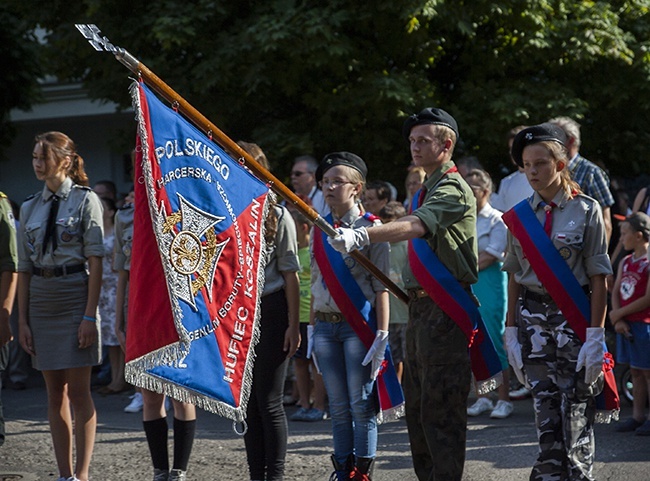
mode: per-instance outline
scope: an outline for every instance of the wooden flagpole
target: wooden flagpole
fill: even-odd
[[[76,27],[95,49],[99,51],[108,51],[114,54],[118,61],[143,79],[143,81],[164,98],[189,120],[205,133],[209,138],[216,138],[219,144],[244,161],[245,165],[259,178],[268,183],[271,189],[296,208],[327,235],[332,238],[337,235],[336,230],[312,208],[308,205],[278,179],[197,110],[146,66],[124,49],[113,45],[100,31],[96,25],[77,24]],[[408,303],[408,296],[386,274],[382,272],[367,258],[358,251],[353,251],[349,255],[376,277],[401,301]]]

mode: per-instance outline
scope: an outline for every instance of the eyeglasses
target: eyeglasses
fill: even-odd
[[[303,175],[308,173],[309,172],[297,171],[292,171],[290,175],[292,177],[301,177]]]
[[[340,180],[338,179],[329,180],[331,179],[326,179],[319,182],[319,186],[322,188],[327,188],[331,187],[333,188],[337,188],[345,184],[354,184],[354,182]]]

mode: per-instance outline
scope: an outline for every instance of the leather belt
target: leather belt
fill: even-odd
[[[414,301],[430,296],[423,288],[415,289],[417,288],[407,289],[408,298],[409,296],[410,301]],[[471,285],[467,283],[461,283],[461,285],[465,291],[469,294],[472,300],[477,306],[481,305],[477,297],[473,293],[471,289]]]
[[[343,321],[345,319],[341,313],[327,312],[315,312],[314,317],[315,319],[331,323],[338,323]]]
[[[32,273],[35,275],[47,278],[59,277],[72,274],[83,272],[86,270],[85,264],[80,264],[76,265],[66,266],[67,265],[50,268],[39,267],[33,266]]]
[[[537,293],[528,289],[522,288],[523,292],[522,297],[526,300],[531,300],[543,304],[549,304],[554,302],[551,296],[547,293],[548,294]]]

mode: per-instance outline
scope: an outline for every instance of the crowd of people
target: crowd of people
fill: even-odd
[[[251,481],[283,480],[288,436],[286,381],[288,371],[293,373],[293,390],[288,396],[299,408],[289,419],[302,422],[332,421],[332,480],[372,480],[380,421],[405,413],[414,470],[418,480],[462,480],[468,417],[487,413],[494,419],[512,415],[512,398],[532,395],[540,451],[530,474],[530,480],[594,480],[594,422],[617,419],[616,406],[604,406],[596,400],[607,388],[606,319],[616,335],[616,360],[630,365],[634,389],[633,417],[618,424],[618,431],[650,436],[650,414],[646,412],[650,381],[650,296],[648,245],[650,234],[650,193],[642,188],[630,209],[613,213],[614,200],[606,172],[580,155],[580,124],[561,116],[538,125],[513,128],[507,140],[515,171],[500,181],[498,189],[477,158],[452,159],[461,132],[454,117],[440,108],[428,108],[405,119],[402,134],[410,148],[411,164],[405,167],[404,201],[390,182],[372,179],[368,163],[352,152],[331,152],[320,162],[306,154],[295,159],[289,179],[294,192],[336,229],[336,237],[323,235],[292,203],[274,202],[265,221],[265,283],[261,293],[260,341],[257,345],[244,441]],[[91,374],[102,361],[108,374],[99,394],[108,395],[132,389],[123,376],[134,208],[132,198],[118,202],[115,186],[109,181],[96,182],[92,189],[73,140],[61,132],[50,132],[36,136],[32,158],[34,172],[44,189],[26,199],[15,217],[7,197],[0,195],[0,367],[17,389],[24,388],[25,378],[10,378],[11,372],[24,370],[26,356],[43,376],[47,390],[48,418],[60,481],[88,481],[95,436],[96,415],[91,392]],[[141,412],[155,481],[186,480],[196,428],[196,407],[139,387],[124,411]],[[469,347],[487,337],[493,341],[498,375],[491,379],[496,393],[483,393]],[[355,260],[362,254],[408,296],[408,304],[390,294],[387,286]],[[260,147],[252,142],[238,144],[268,170],[271,165]],[[167,411],[173,407],[173,460],[169,462]],[[398,402],[388,405],[380,389],[398,389]],[[482,322],[468,330],[464,324],[477,309]],[[454,292],[461,292],[470,304],[449,305]],[[5,439],[0,401],[0,446]],[[473,385],[477,392],[477,401],[467,406]]]

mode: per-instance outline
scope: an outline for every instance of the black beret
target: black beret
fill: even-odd
[[[326,155],[321,162],[316,172],[316,177],[317,181],[320,181],[325,172],[334,166],[341,165],[352,168],[360,172],[365,180],[367,173],[367,167],[364,161],[358,155],[348,152],[334,152]]]
[[[513,158],[518,166],[523,167],[523,162],[522,157],[523,151],[526,146],[546,141],[552,141],[557,142],[564,146],[566,142],[566,135],[563,129],[551,123],[545,123],[528,127],[517,133],[513,141],[511,152]]]
[[[456,135],[456,143],[459,138],[459,133],[457,123],[453,117],[447,112],[441,109],[435,108],[426,108],[417,114],[413,114],[404,121],[402,132],[404,137],[408,140],[411,130],[414,126],[427,124],[440,125],[450,128]]]
[[[642,212],[636,212],[625,218],[625,222],[628,222],[632,228],[636,232],[641,232],[647,240],[650,236],[650,217],[646,214]]]

